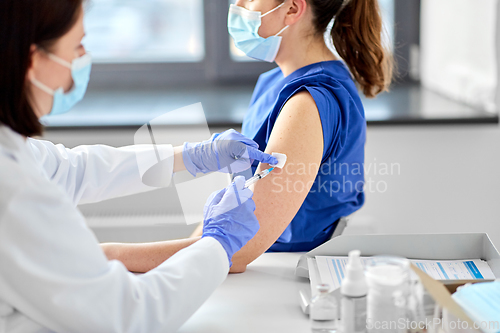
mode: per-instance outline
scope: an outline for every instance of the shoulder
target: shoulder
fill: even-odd
[[[282,73],[279,67],[277,67],[275,68],[263,73],[259,76],[257,84],[260,84],[264,82],[268,82],[269,81],[278,79],[283,77]]]
[[[294,89],[283,102],[280,109],[278,111],[280,117],[283,112],[289,114],[293,114],[307,121],[314,117],[318,116],[322,120],[326,117],[334,118],[338,117],[339,110],[343,107],[340,106],[345,103],[342,97],[338,97],[331,89],[322,85],[314,84],[304,84],[294,88]]]
[[[47,178],[43,176],[42,171],[39,165],[33,165],[30,159],[27,160],[25,156],[7,152],[0,147],[0,165],[2,166],[2,170],[0,174],[0,202],[1,200],[0,206],[11,200],[13,198],[20,193],[33,193],[46,194],[50,192],[54,186]]]
[[[287,87],[282,90],[280,101],[282,102],[277,105],[278,109],[274,112],[279,113],[291,100],[297,100],[296,94],[302,93],[299,99],[303,104],[307,98],[309,102],[315,102],[316,106],[322,117],[327,117],[336,119],[343,114],[346,115],[354,112],[357,114],[364,114],[364,108],[356,86],[343,64],[339,63],[326,68],[322,65],[315,66],[299,77],[288,83]]]
[[[315,100],[312,95],[308,89],[304,88],[294,94],[287,100],[282,109],[280,113],[286,114],[289,118],[296,117],[303,118],[301,117],[315,116],[318,112],[318,108]]]
[[[320,165],[323,157],[324,145],[322,124],[318,110],[314,101],[310,94],[306,91],[301,91],[291,97],[283,107],[270,132],[266,148],[266,152],[279,152],[287,155],[286,175],[280,180],[291,179],[306,184],[315,179],[315,173],[310,174],[316,165]]]
[[[358,97],[360,97],[355,84],[346,66],[340,61],[330,61],[317,63],[307,66],[306,70],[299,76],[290,81],[285,88],[288,94],[292,94],[301,89],[311,87],[329,97],[345,100]]]
[[[30,148],[35,154],[39,158],[46,154],[50,152],[58,152],[65,151],[66,148],[61,144],[55,144],[49,141],[31,138],[27,138],[27,143]]]
[[[280,136],[287,137],[292,143],[302,145],[307,142],[309,143],[322,144],[322,127],[320,115],[315,100],[307,90],[303,90],[290,97],[283,107],[279,115],[273,128],[273,134],[280,134]],[[301,148],[308,149],[305,145]]]
[[[348,81],[352,81],[352,77],[346,65],[341,61],[327,61],[325,62],[321,62],[310,65],[310,68],[305,72],[304,77],[310,76],[312,77],[317,76],[322,77],[320,76],[329,77],[338,81],[339,82]]]
[[[27,216],[31,214],[36,215],[40,217],[44,214],[52,216],[52,211],[62,215],[74,208],[71,201],[59,187],[44,176],[38,166],[26,165],[30,162],[21,158],[19,161],[0,153],[0,165],[2,165],[2,171],[0,174],[0,222],[7,222],[11,221],[14,215],[24,221]],[[46,209],[46,207],[51,207],[51,209]]]

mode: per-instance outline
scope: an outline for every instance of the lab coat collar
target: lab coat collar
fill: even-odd
[[[27,146],[27,142],[26,138],[21,135],[13,130],[9,127],[5,125],[0,123],[0,144],[1,148],[11,152],[16,152],[21,150],[25,150]]]

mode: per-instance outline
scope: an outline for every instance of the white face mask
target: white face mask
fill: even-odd
[[[274,62],[282,40],[281,33],[289,27],[287,25],[280,31],[276,35],[266,38],[259,36],[258,31],[261,24],[261,18],[275,11],[284,5],[285,3],[282,4],[262,15],[261,12],[248,10],[242,7],[231,4],[228,17],[228,31],[234,40],[236,47],[242,51],[248,56],[252,58],[269,62]]]
[[[34,78],[31,79],[32,84],[47,93],[53,96],[53,102],[50,115],[62,114],[67,112],[83,98],[86,92],[90,76],[92,62],[90,54],[87,53],[80,57],[75,59],[70,63],[53,54],[49,53],[48,55],[49,59],[67,68],[71,69],[71,71],[73,82],[73,87],[69,92],[65,93],[63,88],[61,87],[56,90],[52,89],[41,82]]]

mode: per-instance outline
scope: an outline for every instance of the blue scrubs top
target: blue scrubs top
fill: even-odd
[[[356,87],[346,66],[340,61],[328,61],[309,65],[299,69],[285,78],[279,68],[274,69],[261,75],[254,90],[249,109],[243,123],[243,134],[257,142],[261,150],[265,149],[277,118],[285,103],[296,93],[304,90],[308,91],[315,101],[320,117],[323,131],[324,147],[322,162],[313,186],[299,210],[284,232],[268,251],[285,251],[289,252],[308,251],[323,243],[330,238],[340,217],[347,216],[361,208],[365,199],[363,190],[364,182],[364,149],[366,138],[366,124],[363,107]],[[258,161],[252,167],[255,173]]]

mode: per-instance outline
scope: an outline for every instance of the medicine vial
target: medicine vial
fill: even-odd
[[[367,302],[368,286],[367,284],[363,266],[360,259],[360,251],[355,250],[350,252],[349,253],[349,258],[346,267],[346,275],[341,284],[341,313],[340,332],[345,333],[363,333],[367,331]]]
[[[338,313],[338,304],[336,298],[330,292],[330,286],[327,284],[319,284],[317,287],[318,295],[313,298],[310,307],[310,315],[311,329],[313,333],[336,333]]]

